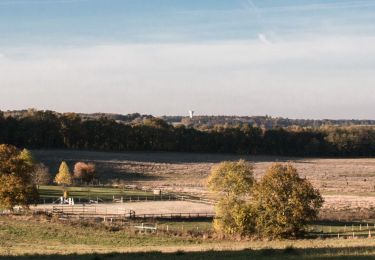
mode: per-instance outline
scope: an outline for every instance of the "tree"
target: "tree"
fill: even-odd
[[[31,153],[28,149],[23,149],[19,154],[19,158],[24,161],[25,164],[31,169],[33,169],[35,166],[35,161],[32,154]]]
[[[0,175],[0,207],[12,210],[16,205],[26,207],[27,209],[30,204],[36,204],[39,197],[35,185],[28,185],[24,183],[22,179],[14,175]]]
[[[34,169],[34,161],[30,152],[26,150],[21,151],[13,145],[0,145],[0,206],[4,208],[12,210],[14,206],[18,205],[26,207],[33,203],[37,203],[38,198],[38,194],[34,184],[31,181],[31,175]]]
[[[72,177],[70,173],[69,168],[66,162],[64,161],[60,164],[59,171],[55,177],[54,182],[63,187],[63,188],[65,192],[65,186],[71,185],[72,183]]]
[[[246,200],[250,194],[253,185],[255,181],[253,175],[253,166],[249,163],[241,160],[237,162],[224,162],[213,168],[207,182],[208,188],[220,198],[216,206],[216,217],[214,221],[214,227],[216,231],[224,234],[235,235],[233,234],[247,235],[253,232],[254,226],[254,221],[252,217],[251,206]]]
[[[320,208],[322,207],[323,199],[318,190],[314,189],[310,182],[305,179],[300,178],[296,168],[289,164],[284,165],[280,164],[274,164],[268,170],[266,174],[259,183],[254,186],[253,193],[253,205],[256,216],[256,230],[260,235],[273,238],[283,238],[294,237],[300,235],[308,221],[316,219]]]
[[[51,182],[51,176],[49,172],[49,168],[42,163],[39,164],[37,164],[32,175],[32,180],[35,185],[39,188],[39,185],[45,185]]]
[[[74,167],[74,173],[73,177],[76,179],[78,179],[87,183],[90,183],[95,177],[95,165],[91,163],[77,162]]]
[[[207,181],[208,188],[213,192],[218,193],[223,193],[227,196],[234,195],[243,195],[249,193],[254,183],[253,166],[249,163],[243,160],[236,162],[222,162],[217,166],[212,168],[211,173]]]

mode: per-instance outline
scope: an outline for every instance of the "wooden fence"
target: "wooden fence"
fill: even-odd
[[[215,214],[211,213],[169,213],[167,214],[137,214],[136,213],[135,218],[150,219],[195,219],[199,218],[212,219],[215,217]]]
[[[136,214],[136,212],[132,210],[119,209],[98,207],[92,205],[84,206],[70,206],[64,205],[66,206],[53,206],[52,209],[35,209],[33,213],[38,214],[43,213],[57,215],[61,217],[72,218],[111,218],[134,219],[213,219],[216,215],[212,213],[173,213],[151,214]]]
[[[211,205],[215,204],[215,201],[209,200],[205,198],[185,196],[179,195],[162,195],[158,196],[156,195],[154,196],[120,196],[104,197],[82,198],[74,198],[75,204],[89,204],[112,203],[122,203],[137,202],[160,201],[187,201],[191,202],[202,203]],[[60,198],[44,198],[39,200],[39,204],[60,204]]]
[[[111,216],[121,216],[127,218],[135,217],[134,216],[134,211],[130,210],[120,209],[122,208],[115,209],[111,208],[111,209],[101,207],[91,206],[53,206],[51,214],[69,215],[72,216],[90,217]]]

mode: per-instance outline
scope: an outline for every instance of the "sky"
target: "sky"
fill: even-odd
[[[267,115],[293,118],[330,119],[375,119],[375,0],[113,0],[0,0],[0,110],[33,108],[63,112],[77,112],[140,113],[157,115],[187,115],[189,110],[195,110],[198,115]]]

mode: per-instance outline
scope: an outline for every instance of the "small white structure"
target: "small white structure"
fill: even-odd
[[[74,199],[75,198],[71,198],[65,199],[64,197],[60,197],[60,204],[64,204],[73,205],[75,204]]]
[[[154,195],[156,195],[160,196],[162,193],[161,189],[154,189],[153,192]]]
[[[191,120],[194,116],[194,112],[196,111],[190,110],[189,111],[189,116]]]

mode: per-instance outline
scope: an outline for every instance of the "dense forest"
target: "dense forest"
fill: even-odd
[[[375,126],[339,126],[325,125],[318,127],[305,127],[297,126],[268,128],[244,124],[234,126],[226,125],[217,125],[205,129],[181,124],[173,125],[161,119],[148,116],[141,117],[136,114],[126,123],[105,116],[87,117],[72,113],[61,114],[51,111],[37,111],[33,110],[20,114],[0,113],[0,142],[33,149],[79,149],[113,151],[161,151],[227,153],[297,156],[375,156]]]

